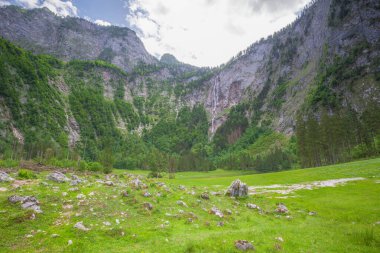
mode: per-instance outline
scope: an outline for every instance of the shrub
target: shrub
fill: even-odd
[[[98,172],[103,170],[103,166],[98,162],[89,162],[88,165],[88,170],[95,172]]]
[[[33,179],[37,178],[37,177],[34,172],[26,169],[20,169],[18,172],[18,178],[23,179]]]
[[[11,168],[18,167],[19,165],[19,161],[16,161],[11,159],[8,159],[4,160],[0,160],[0,167],[5,168]]]

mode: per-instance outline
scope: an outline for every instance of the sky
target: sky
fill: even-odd
[[[226,62],[232,57],[259,39],[264,38],[292,22],[300,11],[310,0],[0,0],[0,5],[14,4],[29,8],[36,8],[47,7],[58,15],[65,16],[78,16],[103,26],[113,25],[128,27],[135,30],[149,52],[158,58],[165,53],[169,53],[175,56],[180,61],[197,66],[217,66]]]

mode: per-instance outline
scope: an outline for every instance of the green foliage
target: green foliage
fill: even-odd
[[[15,168],[19,166],[20,162],[16,160],[8,159],[4,160],[0,160],[0,168]]]
[[[21,169],[19,170],[17,175],[19,179],[33,179],[37,178],[37,177],[33,171],[25,169]]]
[[[97,162],[89,162],[87,167],[89,171],[95,172],[99,172],[103,170],[104,170],[104,168],[101,163]]]

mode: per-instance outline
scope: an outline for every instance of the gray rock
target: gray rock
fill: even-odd
[[[277,205],[277,210],[275,210],[279,213],[288,213],[289,211],[287,207],[282,203],[281,203]]]
[[[108,186],[114,186],[114,183],[111,181],[105,181],[104,184]]]
[[[183,201],[180,200],[176,202],[177,204],[178,205],[186,207],[188,207],[186,203]]]
[[[151,197],[151,194],[148,192],[144,192],[143,196],[146,197]]]
[[[136,189],[143,189],[147,188],[146,184],[144,184],[139,178],[135,178],[133,179],[132,179],[130,183],[131,187],[135,188]]]
[[[70,183],[70,185],[75,186],[81,183],[83,183],[83,180],[78,177],[79,176],[73,175],[72,174],[72,179]]]
[[[79,222],[77,222],[74,226],[74,228],[84,231],[89,231],[90,229],[84,226],[83,221]]]
[[[0,171],[0,182],[7,182],[15,180],[11,177],[5,172]]]
[[[54,181],[59,183],[63,183],[69,181],[69,177],[68,179],[63,173],[59,172],[52,172],[54,173],[50,173],[47,177],[48,180]]]
[[[35,211],[37,213],[42,213],[42,210],[41,210],[39,201],[34,197],[32,196],[21,196],[13,195],[15,196],[10,196],[8,199],[8,201],[14,204],[17,203],[21,203],[21,207],[24,209],[27,209]]]
[[[147,202],[146,201],[143,205],[144,208],[148,210],[152,210],[153,209],[153,205],[151,203]]]
[[[244,183],[238,179],[234,181],[233,181],[229,188],[227,190],[226,195],[233,197],[242,197],[247,196],[248,192],[248,186]]]
[[[249,242],[245,240],[237,240],[239,241],[235,241],[235,247],[238,249],[243,251],[254,250],[254,246]]]
[[[180,185],[177,187],[181,190],[186,190],[186,187],[182,185]]]
[[[250,209],[255,209],[260,210],[260,207],[255,204],[249,203],[248,202],[247,207]]]
[[[210,199],[208,193],[204,192],[206,193],[203,193],[199,196],[203,199],[208,200]]]
[[[224,216],[224,215],[218,208],[214,206],[214,208],[213,206],[209,212],[210,213],[215,215],[221,218],[225,217]]]

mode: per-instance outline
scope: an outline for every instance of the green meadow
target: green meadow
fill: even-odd
[[[235,240],[249,240],[258,252],[380,252],[380,159],[374,159],[323,167],[263,174],[248,174],[242,171],[181,172],[176,174],[175,179],[170,179],[166,176],[157,179],[147,178],[147,172],[115,170],[109,176],[103,175],[70,171],[66,173],[67,178],[74,174],[87,181],[72,187],[69,182],[58,183],[45,179],[51,171],[22,173],[16,168],[7,172],[17,181],[0,183],[0,252],[240,252],[234,245]],[[295,190],[287,194],[268,191],[252,191],[248,197],[234,199],[223,194],[231,183],[238,178],[252,187],[279,184],[275,188],[280,188],[295,184],[301,185],[318,181],[359,177],[363,179],[330,186]],[[43,213],[33,215],[33,211],[21,208],[19,203],[13,204],[8,201],[8,197],[13,195],[26,196],[35,196],[39,201]],[[137,175],[141,175],[141,181],[146,184],[147,189],[134,189],[130,183]],[[285,214],[277,213],[276,208],[278,203],[283,203],[290,211]],[[219,217],[209,212],[214,206],[223,212],[224,217]],[[82,222],[89,231],[83,231],[73,227],[78,222]],[[106,177],[115,184],[109,187],[98,180],[106,181]],[[261,209],[249,209],[247,203],[257,204]],[[209,199],[200,198],[201,193],[208,193]],[[144,203],[150,203],[153,207],[150,211]],[[148,197],[143,193],[150,193]]]

